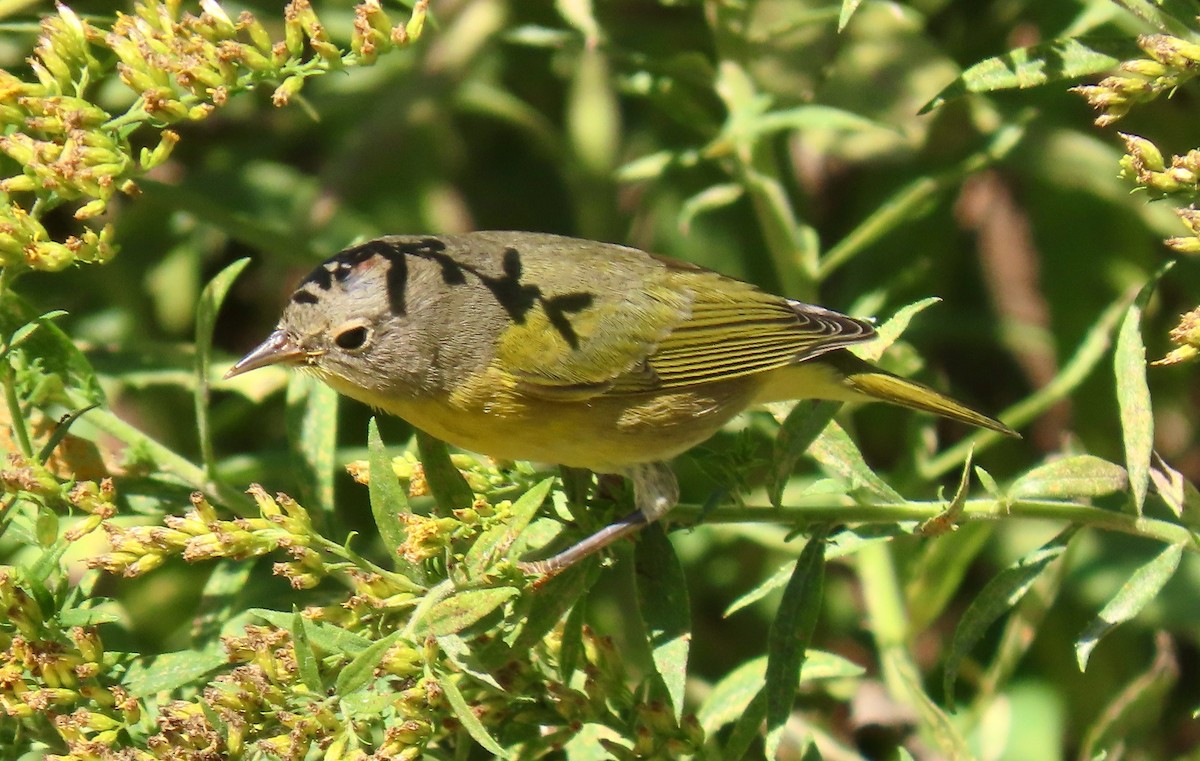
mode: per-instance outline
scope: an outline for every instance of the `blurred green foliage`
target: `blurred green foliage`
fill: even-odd
[[[0,446],[8,457],[0,467],[0,755],[4,758],[663,758],[1181,758],[1196,754],[1197,658],[1197,443],[1193,367],[1145,367],[1169,351],[1168,328],[1195,303],[1196,88],[1197,5],[1189,0],[823,2],[804,0],[637,2],[454,0],[425,4],[142,3],[136,8],[82,0],[65,8],[18,0],[1,4],[0,181]],[[221,382],[229,361],[269,331],[295,280],[341,247],[385,233],[532,229],[619,242],[680,258],[885,324],[875,358],[892,371],[922,378],[1023,430],[1023,442],[968,432],[902,410],[801,405],[751,413],[675,464],[685,493],[667,535],[658,530],[540,586],[511,562],[564,529],[584,534],[620,510],[579,475],[449,453],[409,429],[278,370]],[[1175,328],[1176,360],[1196,344],[1194,319]]]

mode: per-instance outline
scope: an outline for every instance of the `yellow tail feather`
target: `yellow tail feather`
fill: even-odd
[[[846,352],[835,358],[837,369],[844,374],[844,382],[847,387],[868,397],[913,409],[928,412],[965,423],[1020,438],[1019,434],[1004,424],[984,414],[977,412],[925,385],[893,375],[871,365]]]

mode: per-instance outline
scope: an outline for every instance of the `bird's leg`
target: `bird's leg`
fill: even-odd
[[[665,462],[654,462],[632,466],[621,473],[633,483],[636,511],[609,525],[565,550],[545,560],[519,563],[519,568],[526,573],[533,575],[553,576],[579,561],[634,533],[644,526],[661,518],[677,504],[679,497],[678,482],[673,472]]]

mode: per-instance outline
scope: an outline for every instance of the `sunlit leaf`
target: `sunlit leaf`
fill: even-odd
[[[486,750],[499,758],[510,758],[509,754],[502,748],[490,734],[465,699],[459,689],[455,678],[447,675],[437,679],[455,716],[473,739]]]
[[[819,400],[802,400],[794,406],[782,424],[775,438],[771,467],[768,477],[768,498],[775,507],[781,507],[783,492],[798,460],[831,421],[842,405],[838,402]]]
[[[1002,55],[986,59],[969,67],[921,109],[919,113],[927,113],[953,99],[967,94],[1036,87],[1052,82],[1077,79],[1114,69],[1122,60],[1138,56],[1140,50],[1127,38],[1098,38],[1086,37],[1053,41],[1016,49]]]
[[[1141,323],[1143,312],[1159,280],[1172,266],[1174,262],[1168,262],[1146,283],[1126,312],[1118,332],[1114,361],[1117,396],[1121,419],[1123,440],[1130,486],[1133,494],[1135,512],[1141,516],[1149,484],[1150,461],[1153,447],[1153,416],[1149,389],[1146,376],[1146,351],[1141,335]]]
[[[1102,496],[1123,490],[1127,485],[1126,470],[1120,466],[1091,455],[1078,455],[1054,460],[1030,470],[1015,481],[1007,493],[1011,499],[1032,498],[1054,498],[1059,499]]]
[[[433,605],[422,621],[426,629],[435,636],[460,632],[497,610],[509,600],[519,595],[519,590],[513,587],[496,587],[461,591]]]
[[[944,666],[943,683],[946,703],[952,711],[955,705],[955,684],[960,663],[978,643],[992,623],[1016,606],[1039,576],[1046,571],[1047,567],[1064,553],[1077,528],[1071,527],[1060,533],[1036,550],[1022,558],[992,579],[974,598],[957,625]]]
[[[327,518],[333,511],[336,443],[338,415],[338,393],[309,374],[292,373],[287,388],[287,423],[289,448],[293,456],[292,461],[299,485],[301,502],[312,511]]]
[[[768,635],[768,663],[764,689],[766,704],[767,734],[766,746],[768,757],[775,757],[785,724],[791,712],[807,649],[810,645],[820,611],[824,585],[824,569],[825,531],[817,531],[810,537],[797,563],[796,568],[784,591],[780,606]]]
[[[1101,639],[1117,626],[1135,617],[1148,603],[1154,599],[1177,570],[1184,546],[1176,544],[1166,546],[1159,554],[1136,570],[1082,633],[1076,643],[1076,655],[1080,670],[1085,670],[1091,653]]]
[[[691,632],[691,612],[686,581],[682,567],[661,523],[654,523],[642,530],[635,552],[636,587],[638,606],[645,629],[655,669],[662,680],[675,712],[677,720],[682,715]]]

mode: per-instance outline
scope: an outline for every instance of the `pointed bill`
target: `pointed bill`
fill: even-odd
[[[267,339],[237,362],[223,377],[227,380],[236,376],[265,366],[277,364],[297,364],[303,361],[305,357],[305,353],[283,329],[276,329]]]

